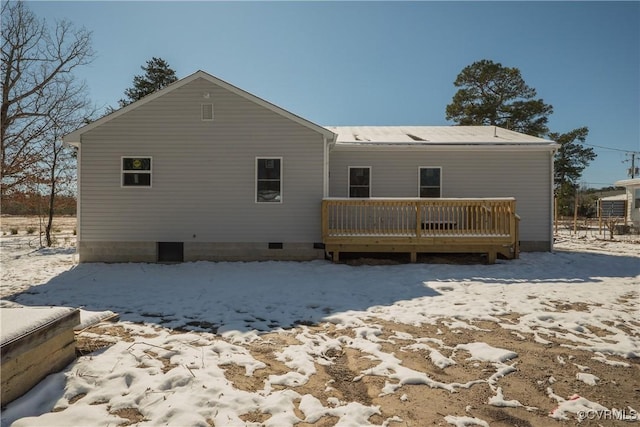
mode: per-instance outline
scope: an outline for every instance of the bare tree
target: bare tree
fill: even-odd
[[[2,61],[2,103],[0,109],[1,179],[1,194],[22,187],[37,176],[39,165],[47,155],[46,144],[59,133],[60,115],[65,103],[85,92],[84,85],[77,82],[73,74],[76,68],[91,62],[94,54],[91,45],[91,33],[83,28],[77,29],[68,21],[58,21],[52,29],[28,9],[22,1],[9,1],[2,4],[2,45],[1,49]]]
[[[43,145],[43,156],[37,167],[36,179],[44,185],[48,193],[48,205],[45,211],[47,218],[45,228],[46,245],[50,247],[53,243],[52,232],[56,197],[61,190],[68,189],[75,182],[76,162],[75,149],[64,145],[62,141],[62,136],[76,129],[79,124],[88,122],[95,113],[95,109],[89,110],[89,101],[84,95],[84,86],[60,85],[59,99],[61,100],[52,116],[55,124]]]
[[[53,240],[51,235],[55,204],[55,197],[61,186],[73,177],[75,162],[72,149],[63,145],[60,139],[64,134],[74,130],[87,121],[93,113],[86,95],[87,91],[85,84],[77,80],[73,73],[78,67],[90,63],[94,55],[91,45],[91,33],[83,28],[77,29],[68,21],[60,21],[50,28],[45,21],[38,18],[21,1],[2,3],[2,102],[0,111],[1,167],[1,195],[3,200],[11,191],[35,188],[48,195],[47,222],[45,230],[47,245],[51,246]]]

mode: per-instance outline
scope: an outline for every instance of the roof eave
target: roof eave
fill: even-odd
[[[544,143],[520,143],[506,144],[472,143],[428,143],[424,144],[402,143],[381,143],[337,142],[334,148],[338,150],[349,151],[372,149],[372,150],[391,151],[400,150],[427,151],[431,150],[436,151],[478,151],[482,150],[501,151],[554,151],[560,146],[554,142]]]

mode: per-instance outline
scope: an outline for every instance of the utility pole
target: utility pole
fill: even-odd
[[[639,168],[635,166],[636,155],[640,153],[634,152],[629,152],[626,154],[632,158],[630,160],[626,160],[624,161],[625,163],[630,161],[631,165],[630,169],[628,171],[628,175],[633,179],[640,174]]]

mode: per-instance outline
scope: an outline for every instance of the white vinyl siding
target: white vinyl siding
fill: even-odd
[[[516,197],[517,212],[521,217],[520,236],[522,241],[549,241],[551,233],[551,167],[550,152],[518,151],[517,147],[510,151],[471,151],[369,150],[362,148],[352,151],[335,149],[330,153],[330,197],[348,197],[348,166],[356,164],[369,164],[375,172],[375,197],[395,197],[416,198],[416,170],[423,165],[438,165],[446,174],[446,182],[443,182],[441,198]]]
[[[203,79],[196,80],[89,131],[82,136],[80,178],[82,199],[80,227],[83,241],[170,242],[308,242],[321,242],[321,216],[320,201],[323,197],[324,151],[323,135]],[[281,181],[286,184],[286,203],[256,203],[256,158],[271,158],[276,152],[288,161]],[[120,188],[121,166],[116,159],[129,154],[143,154],[153,158],[153,187],[143,191],[124,191]],[[216,100],[215,126],[201,120],[202,95],[207,91]]]

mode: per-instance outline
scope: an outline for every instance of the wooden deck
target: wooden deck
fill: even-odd
[[[418,253],[485,253],[489,263],[494,263],[498,253],[510,260],[519,256],[519,217],[515,214],[516,202],[514,198],[433,199],[413,198],[388,198],[368,199],[328,198],[322,202],[322,233],[325,250],[332,255],[333,261],[339,261],[341,252],[402,252],[410,254],[412,263],[416,261]]]

